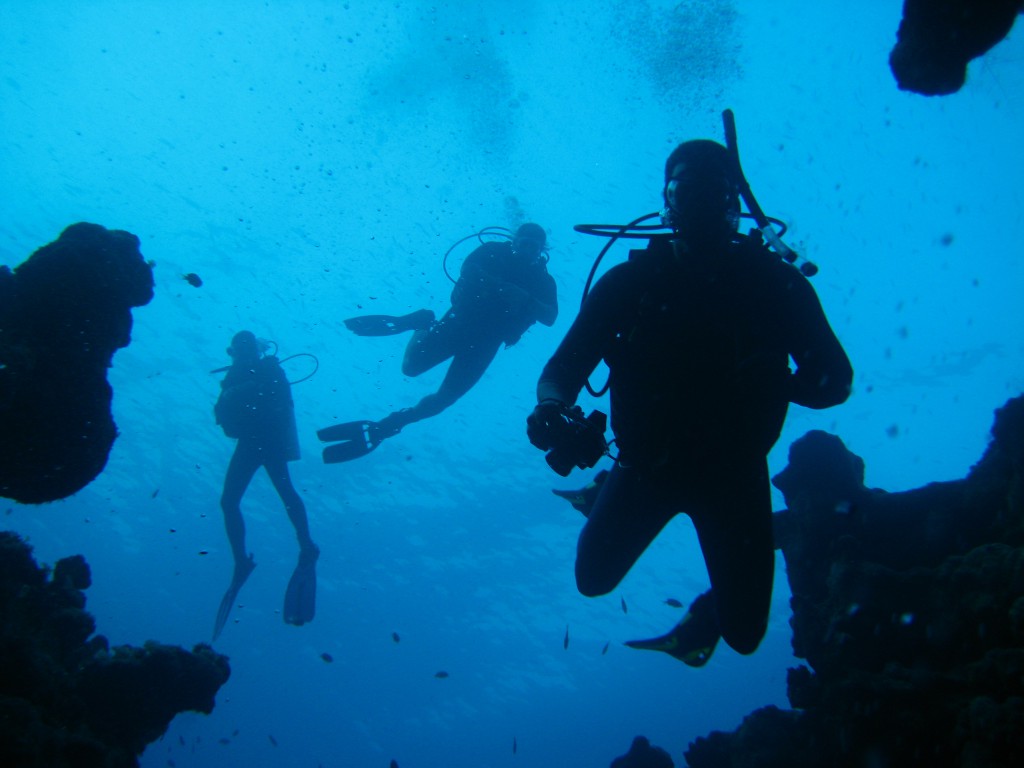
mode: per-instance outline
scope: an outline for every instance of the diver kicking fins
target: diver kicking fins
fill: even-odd
[[[367,315],[347,319],[343,321],[345,326],[356,335],[373,337],[380,336],[388,336],[428,328],[435,318],[434,313],[427,309],[422,309],[403,316],[377,315]]]

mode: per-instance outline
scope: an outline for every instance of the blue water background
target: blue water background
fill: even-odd
[[[156,298],[135,314],[132,345],[116,354],[110,374],[120,435],[104,474],[74,498],[37,508],[0,502],[4,525],[28,536],[41,562],[84,553],[94,572],[87,605],[112,643],[206,642],[232,566],[217,501],[231,446],[211,419],[226,344],[241,327],[277,342],[282,356],[307,351],[321,360],[316,377],[294,388],[304,459],[291,467],[321,549],[318,618],[305,628],[285,626],[279,608],[298,548],[267,478],[258,475],[242,505],[257,566],[216,649],[231,657],[232,675],[210,716],[183,714],[144,755],[143,766],[287,765],[496,767],[604,766],[642,732],[681,761],[687,741],[716,729],[729,730],[757,706],[783,705],[790,655],[788,593],[781,558],[769,632],[757,654],[744,658],[723,646],[704,670],[692,670],[661,654],[630,651],[621,641],[663,633],[681,616],[665,599],[688,601],[707,584],[690,522],[677,517],[613,594],[590,601],[576,594],[571,567],[581,518],[549,489],[579,487],[587,477],[556,478],[523,435],[538,372],[571,322],[599,240],[573,233],[577,222],[624,222],[658,208],[663,159],[681,139],[722,136],[720,110],[735,109],[744,167],[764,209],[792,225],[788,240],[822,268],[813,283],[856,368],[855,391],[847,405],[818,413],[796,407],[770,460],[773,473],[784,468],[788,444],[809,429],[830,429],[867,460],[867,484],[896,491],[963,476],[984,449],[993,409],[1024,389],[1022,215],[1024,30],[972,65],[967,86],[954,97],[931,99],[898,91],[886,65],[902,3],[675,2],[63,2],[2,0],[0,9],[0,263],[15,265],[77,220],[133,231],[156,266]],[[407,430],[358,463],[323,466],[314,430],[337,421],[380,417],[436,388],[444,368],[410,381],[398,371],[405,340],[355,338],[339,322],[355,314],[448,306],[441,256],[453,241],[487,225],[510,225],[519,215],[546,225],[563,310],[553,330],[538,326],[498,357],[481,383],[449,412]],[[293,379],[309,372],[305,358],[286,364]],[[191,271],[203,277],[198,290],[180,277]]]

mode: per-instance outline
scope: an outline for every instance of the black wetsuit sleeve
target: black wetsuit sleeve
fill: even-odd
[[[542,324],[549,327],[553,325],[558,316],[557,289],[555,281],[545,270],[533,294],[536,320]]]
[[[616,334],[618,308],[621,304],[622,293],[619,287],[622,275],[620,266],[607,273],[594,287],[581,308],[580,312],[553,356],[543,369],[537,388],[538,402],[551,399],[572,405],[595,367],[608,352]]]
[[[789,352],[797,367],[791,378],[788,399],[795,404],[814,409],[821,409],[840,404],[847,399],[851,391],[853,371],[849,359],[829,324],[814,289],[805,278],[793,278],[790,288],[795,293],[790,305],[795,308],[790,329],[791,346]]]

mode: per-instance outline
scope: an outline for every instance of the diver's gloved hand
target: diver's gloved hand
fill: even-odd
[[[559,438],[570,426],[572,420],[570,407],[559,400],[549,399],[538,404],[527,419],[527,434],[531,443],[540,450],[547,451],[555,447]]]

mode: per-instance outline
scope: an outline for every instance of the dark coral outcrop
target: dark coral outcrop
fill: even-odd
[[[1024,751],[1024,396],[997,410],[990,446],[965,479],[893,494],[864,487],[864,463],[832,435],[812,431],[791,446],[789,466],[774,479],[789,507],[776,515],[777,543],[784,553],[790,586],[794,653],[808,664],[788,671],[789,712],[770,707],[750,714],[735,733],[714,733],[691,744],[686,757],[691,768],[758,766],[1017,766]]]
[[[0,435],[0,495],[24,503],[41,503],[67,497],[90,483],[104,468],[117,431],[110,409],[112,391],[106,377],[114,352],[130,343],[132,323],[131,308],[147,304],[153,297],[152,267],[141,256],[135,234],[80,222],[65,229],[57,240],[39,249],[13,270],[0,266]]]
[[[36,565],[28,545],[12,532],[0,532],[0,765],[47,768],[126,768],[138,765],[137,757],[148,744],[163,735],[175,715],[187,710],[211,713],[216,693],[230,675],[227,659],[202,643],[192,651],[148,641],[143,649],[126,646],[109,648],[106,638],[94,635],[95,621],[85,610],[84,590],[91,584],[90,570],[81,555],[60,560],[50,573]]]
[[[900,88],[928,96],[945,95],[957,92],[965,83],[968,63],[985,53],[1007,36],[1024,4],[1024,0],[905,0],[902,19],[897,30],[897,42],[890,54],[890,68]]]

